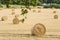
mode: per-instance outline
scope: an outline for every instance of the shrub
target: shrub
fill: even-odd
[[[1,8],[4,6],[0,5],[0,9]]]
[[[60,8],[60,4],[52,4],[50,5],[46,5],[42,7],[47,8],[54,8],[52,7],[56,8]]]

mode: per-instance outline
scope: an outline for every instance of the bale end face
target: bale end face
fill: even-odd
[[[54,19],[58,19],[58,15],[54,15]]]
[[[18,18],[14,18],[13,20],[13,24],[19,24],[19,19]]]
[[[32,35],[35,36],[39,36],[40,37],[44,35],[46,31],[46,29],[44,25],[39,23],[35,25],[32,30]]]

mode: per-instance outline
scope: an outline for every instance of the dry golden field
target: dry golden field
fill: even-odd
[[[22,23],[20,22],[20,23],[15,25],[12,22],[13,19],[16,14],[20,16],[17,18],[22,19],[22,18],[25,18],[19,14],[21,14],[21,9],[14,9],[15,11],[14,12],[16,13],[14,15],[12,15],[12,9],[0,9],[0,20],[1,20],[1,18],[2,16],[7,16],[8,17],[8,20],[5,21],[0,21],[0,40],[60,40],[60,9],[31,9],[31,10],[30,9],[27,15],[24,16],[27,16],[27,18],[24,23]],[[43,37],[34,37],[30,35],[31,34],[31,31],[35,24],[37,24],[37,23],[42,23],[46,27],[46,32],[45,35]],[[58,15],[58,19],[54,19],[54,15]],[[54,11],[56,11],[55,13]],[[21,34],[23,34],[22,36]],[[25,34],[27,34],[25,35]],[[29,34],[29,35],[28,34]],[[25,37],[26,36],[26,37]]]

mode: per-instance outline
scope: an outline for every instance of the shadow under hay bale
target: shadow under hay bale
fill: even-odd
[[[13,24],[19,24],[19,20],[16,16],[13,20]]]
[[[54,15],[54,19],[58,19],[58,15]]]
[[[38,23],[33,27],[32,31],[32,35],[35,36],[39,36],[40,37],[44,35],[46,31],[46,29],[44,25],[39,23]]]
[[[7,16],[3,16],[1,19],[1,21],[5,21],[9,18]]]

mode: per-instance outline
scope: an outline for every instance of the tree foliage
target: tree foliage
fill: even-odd
[[[6,4],[6,2],[10,3],[11,4],[23,5],[27,5],[25,6],[32,5],[36,5],[41,2],[38,0],[1,0],[1,4]]]
[[[42,3],[59,3],[60,5],[60,0],[0,0],[1,4],[6,4],[6,1],[8,1],[8,3],[12,4],[23,5],[29,5],[27,4],[32,5],[36,5]]]

